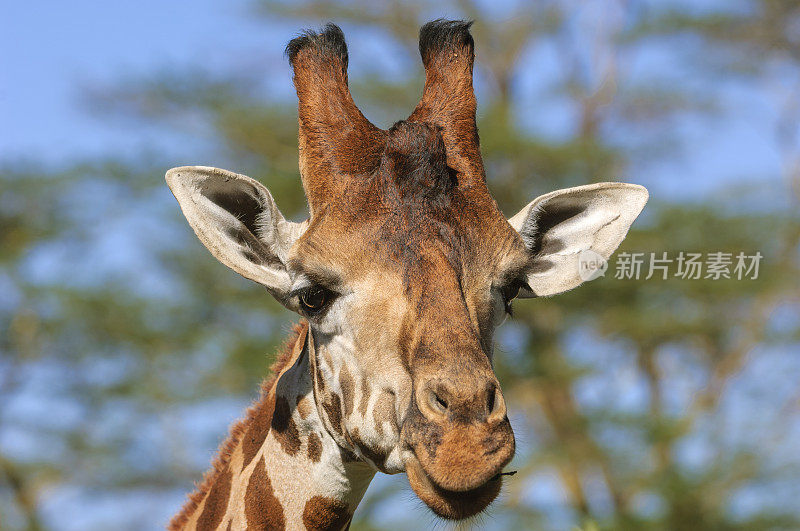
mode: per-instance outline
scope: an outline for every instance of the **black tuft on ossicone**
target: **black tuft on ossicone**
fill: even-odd
[[[473,54],[474,42],[469,30],[474,21],[437,19],[427,23],[420,28],[419,41],[419,49],[424,65],[428,66],[429,61],[438,54],[449,49],[461,50],[467,48],[469,55]]]
[[[344,35],[340,27],[332,23],[327,23],[319,33],[309,29],[305,30],[298,36],[290,41],[286,46],[285,53],[289,60],[290,64],[294,65],[294,61],[300,51],[307,47],[314,47],[323,54],[330,54],[337,58],[346,70],[348,62],[348,52]]]

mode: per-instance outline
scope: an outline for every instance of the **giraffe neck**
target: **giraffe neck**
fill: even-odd
[[[289,342],[285,353],[275,366],[272,380],[263,384],[261,397],[249,410],[246,418],[234,426],[213,467],[179,515],[172,520],[169,529],[341,529],[348,526],[354,512],[375,472],[372,467],[355,459],[353,455],[339,446],[323,425],[315,404],[310,369],[308,324],[304,322],[296,328],[294,338]]]

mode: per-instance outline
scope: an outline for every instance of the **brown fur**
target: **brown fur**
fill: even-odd
[[[274,437],[278,442],[283,450],[290,456],[294,455],[299,451],[301,443],[298,429],[292,416],[292,412],[287,399],[282,396],[277,396],[276,401],[275,410],[272,419],[271,425]]]
[[[270,430],[271,420],[274,416],[274,411],[276,403],[276,395],[267,391],[266,398],[255,406],[257,411],[246,429],[242,438],[241,445],[243,454],[242,471],[248,466],[256,454],[266,438]]]
[[[307,443],[307,455],[310,460],[315,463],[319,462],[321,456],[322,450],[322,446],[320,437],[315,433],[311,433],[308,438]]]
[[[412,460],[407,463],[406,470],[410,484],[417,495],[428,507],[441,517],[455,520],[467,518],[480,512],[496,498],[502,488],[502,478],[494,479],[479,487],[468,491],[449,491],[434,484],[424,471],[418,461]]]
[[[248,529],[259,530],[284,529],[285,525],[284,509],[275,495],[268,475],[264,458],[262,457],[260,462],[256,465],[247,487],[245,498],[245,512]]]
[[[312,216],[329,198],[341,195],[344,185],[355,176],[370,173],[377,165],[383,146],[384,132],[368,121],[354,103],[348,87],[347,68],[348,56],[343,34],[337,26],[330,24],[320,33],[308,31],[290,42],[286,51],[294,71],[294,81],[298,96],[299,138],[301,176],[308,200]]]
[[[195,490],[189,494],[188,499],[181,511],[170,522],[168,528],[173,531],[183,529],[211,489],[213,485],[222,479],[224,474],[229,474],[229,464],[234,451],[242,439],[243,434],[255,423],[270,425],[270,418],[263,419],[265,414],[271,415],[266,409],[265,405],[268,401],[269,393],[274,386],[280,373],[294,362],[295,345],[300,341],[305,341],[308,330],[308,323],[304,320],[294,326],[291,334],[280,351],[276,361],[270,366],[271,376],[262,382],[260,390],[260,396],[247,411],[244,418],[236,422],[231,428],[228,438],[221,444],[211,468],[204,476],[201,482],[197,484]],[[231,481],[226,481],[229,486]]]
[[[308,530],[341,530],[349,523],[351,516],[350,512],[346,504],[339,500],[321,496],[313,496],[306,504],[303,513],[303,523]]]
[[[341,413],[342,409],[341,400],[338,394],[334,393],[328,393],[321,398],[323,408],[328,417],[332,429],[338,434],[343,435]]]
[[[225,470],[214,483],[211,487],[206,498],[203,510],[198,519],[196,527],[197,531],[213,531],[220,525],[223,517],[227,509],[231,487],[231,474],[229,470]]]
[[[453,426],[441,431],[440,437],[436,438],[438,444],[432,448],[432,452],[425,450],[417,451],[416,455],[426,473],[436,479],[437,485],[445,489],[456,490],[465,490],[464,485],[475,486],[484,484],[513,457],[514,449],[514,437],[506,419],[499,428],[495,423],[473,423]]]
[[[486,182],[480,152],[475,115],[477,105],[473,90],[472,77],[474,58],[474,43],[469,31],[471,23],[437,20],[426,24],[420,30],[420,50],[425,68],[426,78],[422,99],[410,117],[409,121],[430,123],[442,128],[444,143],[447,148],[449,165],[461,174],[461,184],[477,184]]]

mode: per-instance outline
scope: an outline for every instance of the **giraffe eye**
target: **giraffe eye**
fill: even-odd
[[[509,315],[513,315],[512,308],[512,300],[517,297],[522,286],[522,281],[516,280],[503,287],[500,291],[503,298],[505,312]]]
[[[521,284],[519,282],[515,281],[501,290],[504,300],[509,303],[515,298],[517,297],[521,288]]]
[[[333,298],[333,293],[326,289],[318,286],[312,286],[300,293],[299,298],[300,305],[304,312],[309,315],[312,316],[319,314],[330,302]]]

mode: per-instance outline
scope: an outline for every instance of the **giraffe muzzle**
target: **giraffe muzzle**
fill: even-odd
[[[409,451],[405,464],[410,484],[419,497],[438,515],[450,519],[462,519],[482,511],[499,493],[502,480],[502,469],[513,457],[515,449],[514,435],[507,417],[505,402],[495,378],[488,378],[477,381],[469,381],[456,385],[445,379],[433,379],[421,383],[415,391],[402,430],[403,439]]]

